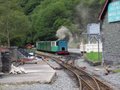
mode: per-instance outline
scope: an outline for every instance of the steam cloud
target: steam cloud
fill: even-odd
[[[68,28],[64,27],[66,26],[61,26],[60,29],[57,30],[56,35],[58,38],[58,40],[66,40],[70,43],[69,44],[73,41],[72,35]]]

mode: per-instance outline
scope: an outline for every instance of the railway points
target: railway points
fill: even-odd
[[[11,81],[12,81],[12,83],[14,84],[14,83],[22,84],[22,83],[27,83],[27,84],[30,84],[30,83],[41,83],[42,82],[43,83],[43,81],[42,81],[43,79],[48,79],[48,78],[51,77],[51,81],[52,81],[52,79],[54,77],[55,74],[54,75],[52,74],[53,75],[48,77],[48,74],[51,75],[51,71],[50,68],[56,69],[55,70],[61,70],[62,69],[63,70],[63,68],[61,68],[61,66],[59,66],[59,65],[55,64],[55,62],[52,62],[53,57],[51,60],[49,58],[48,59],[46,55],[49,55],[49,54],[47,54],[42,56],[42,55],[40,57],[42,57],[45,61],[51,62],[51,64],[49,64],[50,66],[48,66],[48,65],[46,66],[46,65],[44,65],[45,62],[44,62],[40,60],[40,62],[38,64],[25,64],[25,65],[23,65],[26,71],[27,70],[27,72],[30,72],[28,74],[14,75],[13,76],[11,75],[11,76],[7,77],[9,79],[12,78]],[[104,78],[106,78],[107,76],[104,75],[104,69],[100,67],[92,67],[90,65],[87,65],[87,63],[84,62],[84,60],[82,60],[82,58],[80,57],[80,53],[79,52],[76,52],[74,51],[75,52],[69,55],[65,55],[65,57],[63,55],[61,56],[61,55],[54,55],[55,56],[55,58],[61,59],[64,61],[67,59],[71,60],[72,59],[73,60],[74,59],[75,63],[74,63],[74,66],[79,66],[81,68],[86,71],[89,72],[91,76],[91,75],[96,77],[102,78],[102,81],[105,81],[105,83],[107,83],[108,84],[105,80],[103,80],[103,78],[101,76],[103,76],[104,75]],[[24,80],[22,81],[22,78],[23,76],[26,78],[28,77],[28,78],[32,78],[31,82],[30,79],[29,80],[27,80],[23,78]],[[14,83],[13,83],[12,79],[13,80],[13,77],[14,77],[14,79],[17,79],[18,78],[20,79],[21,78],[20,83],[19,80],[16,81],[14,80]],[[44,77],[48,77],[48,78],[42,78],[41,73]],[[43,54],[43,52],[39,52],[39,54]],[[8,84],[10,80],[9,81],[5,80]],[[85,76],[83,80],[85,79],[85,81],[86,81]],[[49,69],[46,69],[47,66]],[[5,82],[1,81],[4,84]],[[113,90],[117,90],[117,89],[113,89]],[[86,83],[86,82],[83,83],[83,84]],[[112,85],[112,84],[109,84],[109,85]],[[38,80],[37,77],[39,78]],[[44,70],[42,68],[44,68]],[[39,77],[41,77],[40,79]],[[36,78],[35,80],[34,78]],[[107,90],[109,90],[108,88]],[[108,75],[109,78],[109,75]],[[77,51],[77,49],[76,50]],[[79,58],[78,57],[79,56]],[[42,67],[40,68],[40,67]],[[98,68],[96,69],[96,68]],[[95,71],[93,72],[93,71]],[[99,74],[101,74],[99,75]],[[102,75],[100,76],[100,75]],[[33,77],[33,76],[35,76]],[[47,81],[45,80],[45,81]],[[108,81],[110,81],[108,80]],[[99,83],[101,83],[99,82]],[[88,90],[90,90],[88,89]],[[73,51],[73,50],[72,51]],[[38,52],[37,52],[38,53]],[[52,55],[52,54],[51,54]],[[70,64],[70,63],[69,63]],[[53,66],[53,67],[52,66]],[[40,70],[39,70],[40,69]],[[96,69],[96,70],[95,69]],[[97,70],[98,69],[98,70]],[[53,73],[53,72],[52,72]],[[54,72],[55,73],[55,72]],[[38,75],[38,76],[37,75]],[[15,77],[14,76],[15,76]],[[32,77],[31,76],[32,76]],[[36,76],[37,76],[37,77]],[[52,77],[53,76],[53,77]],[[1,79],[2,80],[2,79]],[[11,82],[10,83],[11,83]],[[103,86],[103,85],[102,85]],[[87,89],[86,90],[87,90]],[[99,90],[99,89],[98,90]],[[103,89],[104,90],[104,89]],[[106,89],[105,89],[106,90]],[[119,90],[119,89],[118,90]]]
[[[98,80],[99,79],[95,80],[97,79],[93,77],[95,76],[87,75],[89,74],[83,71],[85,70],[79,69],[78,69],[75,67],[71,65],[65,63],[55,56],[51,55],[52,54],[48,55],[50,54],[39,53],[40,55],[45,56],[49,58],[51,58],[55,60],[55,61],[61,65],[74,73],[78,78],[80,86],[80,90],[114,90],[112,88],[108,86],[104,83],[103,82]],[[94,84],[92,84],[93,81]]]

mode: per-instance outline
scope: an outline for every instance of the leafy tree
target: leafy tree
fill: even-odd
[[[0,10],[2,11],[0,15],[0,34],[2,35],[2,39],[4,36],[4,41],[6,40],[9,47],[10,45],[10,41],[15,38],[21,37],[22,38],[26,33],[29,28],[29,22],[26,16],[20,11],[23,11],[18,8],[17,7],[17,1],[11,0],[13,1],[7,1],[9,2],[5,1],[7,2],[3,1],[4,2],[0,3],[1,8],[0,6]],[[6,5],[9,4],[8,6]],[[6,7],[3,6],[5,5]]]
[[[38,40],[36,39],[42,40],[40,39],[44,40],[48,40],[52,38],[54,37],[55,38],[56,31],[58,28],[59,27],[62,25],[64,25],[68,26],[72,23],[73,15],[72,15],[74,10],[74,6],[77,4],[78,0],[73,0],[75,1],[71,0],[68,1],[64,0],[52,0],[54,1],[48,0],[44,0],[44,2],[36,8],[31,18],[32,18],[33,25],[34,29],[37,33],[37,35],[35,35],[35,39]],[[48,38],[49,35],[49,39]]]
[[[27,13],[27,15],[31,13],[36,7],[37,6],[42,2],[40,1],[44,1],[42,0],[21,0],[20,2],[21,8],[22,6],[26,15]]]
[[[98,12],[100,11],[100,7],[103,5],[104,1],[105,0],[0,0],[0,43],[8,43],[8,45],[19,45],[17,46],[23,45],[27,43],[35,43],[37,39],[38,40],[54,40],[57,38],[55,37],[56,31],[60,26],[64,25],[65,26],[69,29],[75,38],[76,40],[82,32],[86,30],[86,25],[89,23],[93,22],[97,22],[97,20]]]

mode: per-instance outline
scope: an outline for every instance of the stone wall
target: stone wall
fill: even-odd
[[[104,57],[103,57],[105,61],[106,64],[114,64],[112,65],[120,64],[120,20],[119,22],[109,23],[108,20],[108,16],[106,13],[105,20],[104,18],[102,26],[103,36],[103,50],[104,52],[103,53]],[[112,1],[116,1],[118,0],[114,0]]]
[[[1,55],[1,51],[0,53],[0,73],[2,70],[2,66]]]

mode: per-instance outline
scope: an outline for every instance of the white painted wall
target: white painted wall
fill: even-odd
[[[93,51],[94,52],[98,52],[98,43],[92,44],[83,44],[81,43],[80,47],[80,51],[84,51],[89,52]],[[102,43],[99,43],[99,51],[102,52]]]

